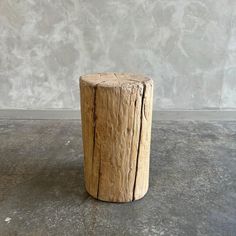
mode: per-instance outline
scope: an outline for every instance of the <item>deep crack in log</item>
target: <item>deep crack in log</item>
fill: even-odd
[[[136,167],[134,183],[133,192],[133,196],[132,201],[136,200],[135,199],[135,196],[136,182],[138,172],[139,158],[140,148],[142,132],[142,123],[144,122],[142,122],[144,114],[143,115],[144,111],[144,106],[145,106],[144,102],[146,87],[146,86],[143,82],[143,88],[141,104],[140,119],[140,126],[139,135],[138,148],[136,162]]]

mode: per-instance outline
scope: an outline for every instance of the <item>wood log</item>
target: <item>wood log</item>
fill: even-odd
[[[125,73],[99,73],[80,77],[81,112],[84,155],[84,164],[85,186],[88,193],[93,197],[100,200],[112,202],[127,202],[136,200],[142,198],[146,193],[148,189],[149,179],[149,166],[150,152],[152,109],[153,85],[152,80],[144,76]]]

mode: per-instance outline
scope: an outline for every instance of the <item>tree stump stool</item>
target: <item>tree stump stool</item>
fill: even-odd
[[[101,73],[82,76],[80,78],[81,111],[82,119],[82,126],[84,157],[84,166],[85,184],[87,192],[93,197],[100,200],[112,202],[127,202],[136,200],[142,198],[148,190],[149,178],[150,143],[151,137],[152,107],[153,87],[153,83],[151,79],[140,75],[121,73]]]

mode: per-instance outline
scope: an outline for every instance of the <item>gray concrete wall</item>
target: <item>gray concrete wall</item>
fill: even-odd
[[[0,109],[79,109],[79,97],[76,85],[79,75],[93,72],[114,71],[125,71],[145,73],[155,80],[154,110],[175,109],[236,109],[236,0],[108,0],[0,0]]]

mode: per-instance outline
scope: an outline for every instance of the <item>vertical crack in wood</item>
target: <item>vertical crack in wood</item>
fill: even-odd
[[[98,175],[98,179],[97,192],[97,199],[99,196],[99,191],[100,187],[99,189],[100,185],[100,178],[101,172],[100,174],[101,170],[101,152],[100,150],[99,161]],[[101,146],[100,149],[101,151]]]
[[[97,84],[94,88],[94,93],[93,108],[93,124],[94,128],[93,133],[93,146],[92,161],[92,174],[94,180],[94,169],[95,155],[95,151],[96,135],[96,118],[97,120],[96,113],[96,98],[97,88]],[[91,187],[94,188],[94,186]]]
[[[130,177],[132,169],[132,157],[134,141],[135,120],[135,115],[137,104],[137,93],[136,95],[135,101],[134,103],[133,116],[133,120],[132,135],[131,140],[130,155],[130,162],[128,176],[129,181],[130,179]],[[133,196],[132,197],[133,199]]]
[[[93,147],[93,163],[94,161],[95,148],[96,138],[96,122],[97,118],[96,111],[96,103],[97,93],[98,85],[103,84],[101,83],[107,82],[107,80],[103,80],[105,81],[102,81],[96,84],[94,88],[94,138],[93,142],[94,140]],[[99,198],[100,179],[101,173],[101,161],[102,163],[101,156],[101,148],[100,146],[99,163],[98,172],[97,189],[97,198]],[[101,78],[101,74],[99,74],[100,76]]]
[[[96,118],[97,120],[96,113],[96,97],[97,87],[98,86],[94,87],[94,98],[93,107],[94,105],[93,111],[94,109],[93,116],[94,128],[93,143],[93,159],[94,157],[95,148],[96,134]]]
[[[96,137],[96,129],[97,121],[96,123],[97,119],[96,108],[97,100],[96,102],[97,96],[97,89],[99,84],[103,83],[103,81],[100,81],[102,82],[96,84],[94,88],[94,93],[93,110],[93,119],[94,125],[93,142],[93,154],[92,159],[93,157],[92,162],[92,171],[93,169],[93,168],[95,160],[95,153]],[[98,176],[97,193],[97,197],[98,199],[99,189],[100,172],[101,161],[101,158],[100,156],[99,165],[98,172]]]
[[[96,103],[97,93],[98,85],[102,84],[103,83],[107,81],[105,80],[106,81],[102,81],[98,83],[97,83],[94,89],[95,89],[94,100],[94,147],[93,156],[95,152],[96,135],[96,122],[97,118],[96,111]],[[99,198],[99,191],[100,185],[101,165],[101,147],[100,145],[99,160],[98,174],[97,187],[97,198]],[[100,77],[103,75],[99,74]]]
[[[136,167],[134,183],[133,188],[133,197],[132,201],[136,200],[135,199],[135,195],[136,185],[137,178],[138,166],[140,150],[141,141],[142,131],[143,114],[144,104],[144,100],[146,89],[146,85],[145,83],[141,83],[143,84],[143,92],[141,102],[140,120],[140,128],[139,133],[138,148],[136,160]]]

